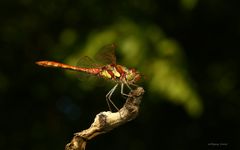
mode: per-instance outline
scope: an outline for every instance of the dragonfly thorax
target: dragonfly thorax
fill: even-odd
[[[99,75],[107,79],[110,79],[116,82],[121,82],[129,84],[133,84],[139,80],[140,78],[140,73],[138,72],[134,69],[129,69],[125,67],[124,66],[111,64],[112,65],[107,65],[103,67],[99,73]]]

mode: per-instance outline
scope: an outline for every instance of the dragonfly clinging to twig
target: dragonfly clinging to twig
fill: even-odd
[[[100,52],[101,54],[96,57],[107,65],[91,65],[94,67],[86,67],[87,62],[93,62],[90,58],[86,56],[79,60],[78,66],[73,66],[53,61],[37,61],[36,64],[37,64],[44,67],[52,67],[65,69],[72,70],[80,72],[83,72],[88,74],[93,75],[106,79],[114,81],[116,83],[114,87],[107,93],[106,98],[107,103],[110,110],[111,110],[110,103],[118,110],[118,109],[111,99],[111,97],[114,92],[119,85],[121,85],[121,94],[124,96],[128,96],[128,94],[125,94],[123,89],[124,89],[125,84],[131,91],[131,85],[136,86],[136,82],[140,80],[141,76],[139,72],[134,69],[130,69],[121,65],[117,64],[116,63],[116,58],[114,53],[116,48],[116,44],[111,44],[103,47]]]

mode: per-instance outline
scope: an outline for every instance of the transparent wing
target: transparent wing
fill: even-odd
[[[84,56],[80,58],[77,63],[77,67],[88,68],[92,68],[101,67],[101,65],[96,63],[96,62],[87,56]]]
[[[87,56],[82,56],[84,57],[81,57],[77,63],[77,65],[75,66],[82,68],[98,68],[102,66],[98,64],[97,63]],[[77,75],[80,81],[81,79],[81,81],[88,80],[93,80],[91,79],[95,78],[95,76],[84,72],[78,72],[78,75]]]
[[[116,64],[116,59],[115,52],[116,46],[117,48],[116,44],[110,44],[103,46],[98,52],[95,57],[95,60],[100,63],[105,65],[108,64]]]

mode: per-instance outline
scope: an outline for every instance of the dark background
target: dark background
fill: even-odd
[[[240,13],[237,1],[212,0],[180,0],[160,1],[148,0],[138,1],[132,0],[128,1],[90,0],[85,1],[67,0],[44,0],[40,1],[22,0],[0,1],[0,62],[1,66],[0,75],[0,104],[1,108],[0,115],[1,120],[0,137],[0,149],[18,150],[23,149],[41,150],[46,149],[62,149],[71,139],[74,133],[89,127],[95,115],[101,111],[108,110],[105,101],[105,95],[111,87],[107,86],[98,87],[99,82],[91,83],[79,81],[76,76],[60,70],[39,67],[34,64],[35,61],[44,59],[65,62],[74,61],[73,56],[90,47],[97,45],[104,45],[114,41],[120,46],[126,44],[144,45],[144,49],[137,49],[138,55],[130,55],[130,51],[125,53],[120,50],[116,52],[120,63],[139,69],[146,77],[140,85],[146,90],[141,107],[141,112],[136,119],[118,128],[107,134],[98,137],[88,143],[87,149],[123,149],[132,150],[163,149],[167,150],[174,149],[240,149],[240,116],[239,71]],[[171,95],[177,86],[186,85],[181,91],[187,91],[192,95],[198,95],[193,98],[185,97],[178,93],[172,99]],[[161,67],[152,67],[157,66],[155,62],[165,62],[168,69],[170,68],[169,74],[162,76]],[[179,80],[178,76],[183,77],[180,83],[168,88],[168,83]],[[167,40],[165,48],[157,49],[157,44]],[[119,32],[117,38],[113,38],[104,34]],[[126,26],[121,19],[131,23],[130,29],[125,31]],[[156,33],[147,34],[148,29],[158,29]],[[163,35],[157,40],[148,40],[156,38],[150,35]],[[116,94],[113,99],[121,99],[120,95]],[[159,76],[159,84],[153,83]],[[129,54],[129,59],[123,59]],[[173,50],[178,50],[176,54]],[[187,104],[197,104],[192,106]]]

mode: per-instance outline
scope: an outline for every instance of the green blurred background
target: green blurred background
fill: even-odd
[[[86,55],[93,57],[101,47],[107,44],[114,43],[118,45],[116,52],[118,63],[130,67],[136,68],[144,75],[143,81],[138,84],[144,87],[146,92],[143,98],[140,115],[134,120],[116,129],[109,133],[98,137],[88,143],[87,149],[116,149],[137,150],[160,149],[170,150],[175,149],[194,150],[211,149],[240,149],[240,122],[239,65],[240,13],[237,1],[211,0],[172,0],[168,1],[158,0],[127,1],[93,0],[80,1],[72,0],[44,0],[40,1],[26,0],[0,1],[0,15],[1,19],[0,28],[0,62],[1,66],[0,75],[0,98],[1,114],[0,149],[17,150],[21,149],[42,150],[62,149],[71,139],[74,133],[89,127],[95,115],[101,111],[108,110],[105,98],[106,93],[110,90],[113,84],[100,85],[102,81],[80,81],[76,73],[59,69],[43,68],[35,65],[34,62],[40,60],[53,60],[75,65],[80,57]],[[125,101],[117,91],[113,97],[115,103],[120,107]]]

